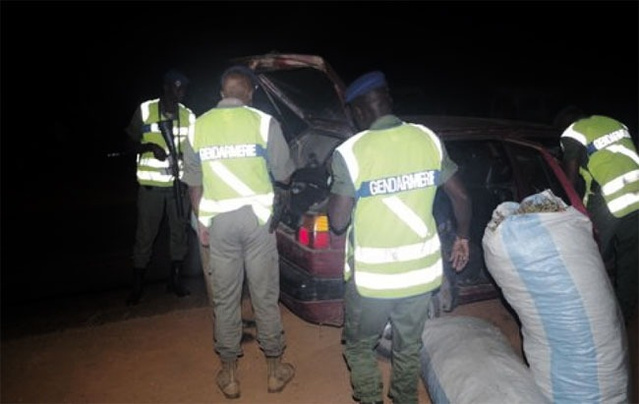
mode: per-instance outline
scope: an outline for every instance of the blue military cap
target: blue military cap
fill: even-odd
[[[164,82],[168,84],[175,85],[179,87],[181,86],[185,86],[189,84],[189,79],[182,73],[175,69],[170,69],[165,73],[164,78]]]
[[[384,73],[380,71],[373,71],[362,75],[350,84],[345,93],[345,99],[346,103],[349,103],[359,96],[364,94],[374,89],[386,86],[387,85]]]
[[[223,85],[225,79],[228,74],[233,73],[240,73],[250,78],[251,82],[253,86],[257,85],[257,79],[253,70],[248,67],[244,65],[235,65],[226,69],[223,73],[221,77],[221,85]]]

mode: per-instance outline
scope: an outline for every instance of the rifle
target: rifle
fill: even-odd
[[[178,153],[177,153],[174,141],[173,130],[173,120],[165,120],[158,123],[161,133],[169,150],[169,162],[170,168],[174,177],[173,184],[173,188],[176,201],[176,206],[178,217],[183,218],[185,216],[182,196],[182,192],[179,171]]]

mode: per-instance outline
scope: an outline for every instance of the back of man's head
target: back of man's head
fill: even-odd
[[[372,71],[357,77],[348,87],[345,92],[345,101],[347,104],[351,103],[356,99],[374,90],[387,87],[387,84],[384,73],[380,71]]]
[[[163,75],[163,93],[161,97],[164,112],[175,114],[177,111],[177,105],[185,98],[189,81],[189,79],[181,72],[175,69],[170,69]]]
[[[577,106],[573,105],[569,105],[558,112],[553,121],[553,126],[558,130],[562,132],[570,126],[570,125],[578,120],[587,116],[585,112]]]
[[[372,71],[361,76],[351,83],[348,87],[345,93],[345,101],[350,106],[356,126],[361,130],[369,128],[374,121],[382,116],[392,113],[392,100],[384,74],[379,71]]]
[[[221,89],[222,97],[227,98],[236,98],[242,100],[245,104],[249,104],[252,98],[253,91],[256,83],[256,79],[252,70],[245,66],[233,66],[225,71],[222,75],[221,80]]]
[[[164,74],[163,79],[163,83],[169,85],[180,87],[187,86],[189,83],[189,79],[181,72],[176,69],[170,69]]]

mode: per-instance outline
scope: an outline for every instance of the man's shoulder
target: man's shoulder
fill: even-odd
[[[185,105],[181,103],[178,103],[179,107],[183,110],[190,114],[194,114],[192,110],[192,109]]]
[[[201,122],[208,119],[218,108],[216,107],[212,108],[211,108],[208,110],[199,115],[196,119],[196,122]]]
[[[598,121],[615,122],[620,123],[618,120],[610,116],[599,114],[595,114],[583,119],[586,119]]]
[[[594,115],[578,120],[569,127],[562,135],[569,135],[574,132],[588,138],[597,137],[618,130],[627,130],[627,126],[617,119],[603,115]]]
[[[436,131],[425,124],[424,123],[409,121],[403,121],[403,124],[411,127],[416,128],[424,132],[427,132],[436,136],[439,138],[439,135],[437,135]]]
[[[274,116],[271,114],[262,110],[252,106],[244,106],[248,109],[263,117],[264,117],[276,120],[275,116]]]
[[[370,130],[382,130],[395,128],[401,126],[404,122],[400,118],[393,114],[387,114],[376,119],[370,126]]]
[[[148,105],[159,102],[159,98],[153,98],[149,99],[146,99],[139,103],[139,106],[143,106]]]

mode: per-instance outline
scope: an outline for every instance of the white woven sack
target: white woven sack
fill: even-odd
[[[421,354],[422,380],[427,388],[431,399],[435,403],[446,403],[463,404],[467,403],[496,404],[510,403],[541,404],[549,402],[534,382],[531,372],[514,350],[499,328],[480,318],[461,316],[429,319],[426,323],[422,338],[424,344]]]
[[[518,203],[504,202],[496,208],[483,236],[483,244],[487,268],[502,291],[505,298],[516,312],[521,323],[523,351],[536,382],[546,397],[554,403],[622,403],[628,401],[629,387],[629,368],[626,336],[619,308],[609,279],[592,233],[591,220],[572,207],[566,207],[565,211],[517,214]],[[546,192],[532,197],[541,199],[555,196]]]

